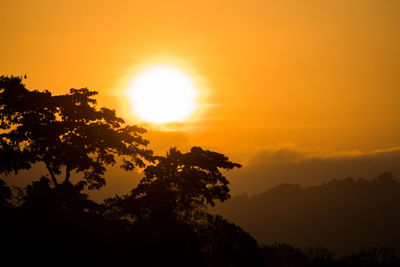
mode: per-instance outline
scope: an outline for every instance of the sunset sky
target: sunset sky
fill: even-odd
[[[69,89],[86,87],[99,92],[99,104],[114,109],[130,123],[142,123],[149,131],[147,135],[156,153],[164,153],[171,145],[184,149],[197,145],[224,153],[247,166],[270,165],[285,158],[292,162],[306,159],[321,165],[320,172],[312,174],[328,178],[328,171],[321,162],[361,158],[357,164],[346,162],[333,176],[353,175],[360,176],[366,172],[353,171],[363,169],[362,158],[373,158],[363,164],[377,163],[372,171],[395,171],[399,157],[400,132],[400,0],[350,0],[218,1],[40,1],[0,0],[0,48],[1,54],[0,75],[27,75],[25,83],[29,89],[47,89],[56,94],[66,93]],[[196,114],[183,122],[170,125],[144,124],[135,117],[125,94],[129,83],[142,68],[154,64],[170,64],[178,67],[192,78],[200,93],[199,108]],[[389,158],[393,164],[380,165],[374,159],[381,156]],[[259,158],[267,160],[268,164],[259,164]],[[269,170],[276,178],[281,175]]]

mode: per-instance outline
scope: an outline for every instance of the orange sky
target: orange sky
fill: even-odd
[[[25,82],[30,89],[48,89],[55,93],[65,93],[70,88],[86,87],[100,92],[99,104],[115,109],[132,123],[136,120],[124,111],[120,88],[136,66],[162,58],[180,62],[183,68],[194,70],[208,89],[207,105],[199,120],[170,129],[170,132],[152,131],[149,136],[154,148],[161,152],[171,146],[188,147],[192,145],[199,145],[225,153],[242,162],[262,150],[288,144],[310,149],[333,151],[389,149],[400,145],[400,0],[377,0],[241,1],[38,1],[0,0],[0,18],[1,50],[0,75],[27,75]]]

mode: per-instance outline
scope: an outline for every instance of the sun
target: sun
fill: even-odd
[[[161,64],[163,65],[152,65],[145,68],[134,76],[127,90],[127,95],[130,101],[134,115],[144,121],[159,124],[174,122],[182,122],[188,119],[195,111],[198,107],[197,100],[199,92],[192,77],[181,69],[173,65]]]

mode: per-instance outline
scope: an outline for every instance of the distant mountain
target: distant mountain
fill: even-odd
[[[329,152],[316,149],[306,149],[298,147],[287,147],[261,151],[248,162],[242,162],[245,167],[229,172],[230,189],[233,195],[238,195],[246,192],[250,195],[263,193],[273,187],[283,183],[293,184],[298,183],[304,186],[315,186],[334,179],[339,179],[343,177],[350,176],[354,178],[360,178],[373,179],[383,171],[391,172],[396,174],[400,174],[400,147],[395,147],[366,152],[354,151],[345,151]]]
[[[320,246],[327,247],[339,255],[351,253],[363,248],[381,246],[385,245],[400,248],[400,182],[394,178],[391,173],[384,173],[372,180],[361,179],[355,180],[351,178],[330,181],[321,185],[303,188],[297,184],[281,184],[261,194],[250,196],[243,194],[215,207],[215,212],[234,222],[252,235],[261,243],[270,244],[274,242],[287,243],[305,249],[309,247]]]

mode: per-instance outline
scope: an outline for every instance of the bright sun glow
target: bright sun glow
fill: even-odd
[[[173,122],[181,122],[186,120],[197,109],[197,97],[199,92],[195,85],[193,80],[190,76],[180,69],[171,65],[155,65],[146,68],[137,74],[132,81],[128,89],[128,96],[131,101],[134,114],[139,118],[145,121],[159,124]]]

